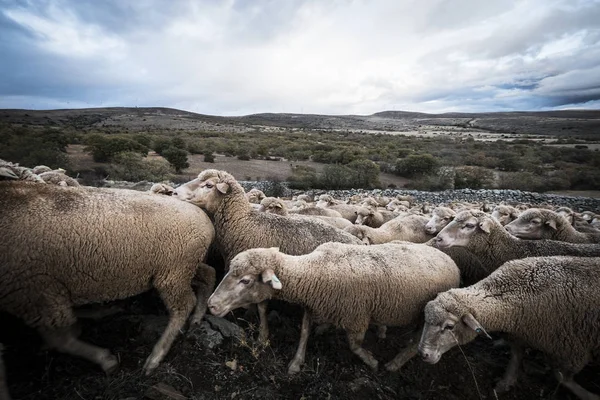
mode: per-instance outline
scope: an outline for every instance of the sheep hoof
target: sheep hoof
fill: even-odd
[[[102,368],[106,375],[108,376],[115,372],[118,368],[119,366],[119,362],[116,356],[109,354],[102,363]]]
[[[399,367],[400,366],[396,363],[392,361],[389,362],[385,364],[385,369],[390,372],[394,372],[398,371]]]
[[[192,326],[196,326],[200,325],[203,319],[203,315],[199,316],[194,315],[191,319],[190,322],[190,323]]]
[[[513,388],[516,382],[515,381],[502,379],[497,383],[495,387],[495,391],[498,393],[503,393],[507,392]]]
[[[158,366],[159,362],[154,359],[148,358],[144,366],[144,374],[147,376],[151,374]]]
[[[301,368],[299,363],[291,362],[288,368],[288,375],[294,375],[300,372]]]

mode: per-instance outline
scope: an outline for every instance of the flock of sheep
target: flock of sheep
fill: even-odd
[[[155,287],[169,312],[169,322],[143,367],[149,374],[159,365],[188,319],[192,324],[201,322],[206,310],[222,318],[235,308],[257,306],[260,322],[259,341],[268,341],[267,301],[274,298],[300,305],[304,310],[298,348],[287,369],[290,374],[301,372],[312,322],[344,329],[352,352],[370,367],[377,370],[379,362],[362,344],[369,325],[377,326],[378,337],[385,338],[387,326],[415,327],[404,349],[384,365],[387,370],[396,371],[417,354],[427,363],[437,363],[445,351],[496,331],[511,345],[511,361],[496,390],[508,390],[516,383],[525,348],[531,347],[544,352],[559,381],[581,399],[600,399],[574,381],[573,376],[600,355],[600,216],[591,212],[576,213],[571,210],[483,204],[416,205],[411,197],[387,198],[353,197],[342,202],[325,195],[315,200],[304,194],[291,201],[266,197],[257,189],[246,193],[233,176],[222,170],[205,170],[195,179],[176,188],[157,183],[148,193],[119,189],[80,187],[65,179],[44,179],[43,173],[64,174],[64,170],[41,172],[0,161],[0,238],[6,250],[0,253],[0,310],[15,315],[37,330],[49,347],[96,362],[107,374],[118,367],[118,360],[110,351],[79,340],[76,325],[80,306],[125,298]],[[0,400],[9,399],[3,364],[0,357]],[[217,287],[214,267],[224,267],[225,276]]]

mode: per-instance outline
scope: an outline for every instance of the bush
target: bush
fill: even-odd
[[[315,168],[304,166],[298,165],[292,168],[292,176],[288,177],[289,187],[292,189],[303,190],[307,190],[316,187],[317,178],[317,174]]]
[[[454,184],[455,174],[453,169],[448,167],[442,167],[434,174],[421,176],[406,185],[407,188],[425,191],[441,191],[450,189],[454,189]]]
[[[493,186],[494,180],[494,173],[487,169],[479,167],[467,166],[455,169],[454,186],[457,189],[467,188],[474,189],[489,188]]]
[[[286,188],[281,182],[279,178],[275,177],[267,177],[265,182],[263,184],[263,193],[268,197],[281,197],[285,194]]]
[[[63,168],[68,169],[70,165],[68,157],[66,153],[66,148],[70,137],[61,132],[50,129],[42,131],[36,131],[23,127],[17,128],[8,128],[0,130],[0,158],[28,167],[34,167],[38,165],[46,165],[52,168]]]
[[[139,153],[133,152],[122,152],[113,156],[113,161],[108,168],[107,172],[111,179],[131,181],[136,182],[144,180],[156,182],[166,180],[170,180],[172,176],[172,169],[166,161],[159,159],[155,159],[149,160],[142,157]]]
[[[395,169],[395,173],[398,175],[408,177],[413,177],[423,175],[430,175],[434,173],[437,168],[439,168],[439,162],[430,154],[422,154],[418,155],[410,155],[403,159],[397,161]]]
[[[146,156],[149,149],[137,141],[125,137],[94,134],[87,137],[86,142],[87,146],[83,150],[92,154],[94,161],[99,162],[106,162],[111,161],[116,154],[124,152],[136,152],[142,156]]]
[[[204,158],[204,162],[213,163],[215,162],[215,157],[213,153],[209,151],[203,153]]]
[[[189,167],[189,164],[187,160],[188,153],[184,150],[179,148],[169,147],[163,151],[161,155],[175,168],[176,173],[178,173],[182,170]]]

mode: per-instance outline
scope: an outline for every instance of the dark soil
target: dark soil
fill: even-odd
[[[524,371],[518,384],[511,392],[496,395],[492,388],[501,376],[509,358],[508,347],[494,347],[492,340],[480,339],[464,347],[450,350],[437,365],[426,364],[416,357],[397,373],[386,372],[382,367],[374,373],[349,351],[344,331],[330,330],[320,336],[312,335],[308,346],[306,363],[301,373],[294,376],[287,376],[287,364],[293,356],[299,335],[300,315],[298,309],[282,304],[273,304],[275,311],[270,314],[271,344],[264,348],[255,341],[256,325],[243,319],[243,310],[229,315],[227,319],[243,327],[249,337],[245,340],[227,339],[218,347],[211,350],[198,340],[197,327],[192,327],[179,337],[164,361],[151,376],[143,376],[141,369],[162,329],[148,329],[148,321],[165,321],[165,311],[156,295],[149,293],[118,303],[125,309],[122,313],[96,321],[82,320],[82,339],[108,348],[121,359],[120,369],[107,378],[97,366],[78,358],[43,349],[36,333],[9,316],[0,316],[0,341],[4,343],[9,387],[13,398],[27,400],[60,399],[226,399],[509,399],[537,399],[574,400],[575,396],[558,385],[541,354],[529,350],[524,365]],[[374,331],[368,333],[364,345],[382,364],[392,358],[405,342],[408,329],[389,328],[387,340],[377,339]],[[578,381],[588,389],[600,394],[600,367],[589,367],[578,375]],[[155,387],[170,387],[176,391],[170,397],[159,393]],[[233,371],[232,360],[238,362]]]

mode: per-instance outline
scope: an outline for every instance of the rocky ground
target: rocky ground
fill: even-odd
[[[494,387],[508,361],[509,353],[506,347],[495,347],[493,341],[481,338],[462,348],[451,349],[437,365],[429,365],[415,357],[398,373],[371,370],[350,352],[343,331],[330,330],[319,336],[312,335],[308,346],[306,364],[299,374],[291,376],[286,375],[287,364],[294,354],[299,332],[300,314],[297,308],[283,304],[273,304],[269,318],[272,335],[270,344],[265,347],[256,342],[255,317],[247,318],[239,311],[222,319],[210,316],[199,327],[190,327],[177,341],[160,367],[149,377],[140,373],[144,361],[161,332],[167,319],[157,297],[150,293],[117,303],[123,309],[119,314],[96,321],[83,321],[83,339],[108,348],[120,357],[121,366],[118,371],[107,377],[95,366],[83,360],[42,349],[36,334],[9,318],[3,317],[1,339],[6,346],[5,359],[8,370],[8,381],[14,399],[33,400],[83,399],[154,400],[213,399],[438,399],[464,400],[489,399],[516,400],[534,399],[575,400],[574,396],[558,385],[540,353],[528,351],[524,365],[524,373],[516,388],[506,393],[494,393]],[[404,344],[408,329],[390,328],[386,340],[377,339],[374,331],[367,334],[365,345],[380,361],[388,361]],[[579,382],[590,390],[600,392],[599,368],[588,367],[578,377]]]

